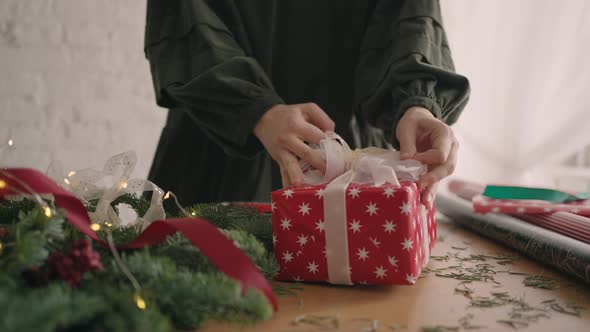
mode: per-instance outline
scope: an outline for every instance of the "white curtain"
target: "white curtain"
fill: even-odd
[[[543,170],[548,166],[556,164],[590,144],[590,1],[582,0],[497,0],[493,1],[441,0],[443,16],[457,70],[469,77],[472,87],[471,99],[455,129],[461,140],[460,160],[456,173],[457,177],[484,183],[511,183],[527,185],[551,185],[552,181]]]

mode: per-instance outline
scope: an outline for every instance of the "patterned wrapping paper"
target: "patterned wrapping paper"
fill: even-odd
[[[493,199],[478,194],[477,196],[473,197],[473,203],[474,211],[478,213],[493,213],[516,214],[546,214],[560,211],[563,212],[568,212],[584,216],[590,216],[590,200],[584,200],[567,203],[554,203],[546,201],[536,200],[523,200],[501,199]]]
[[[449,184],[449,190],[460,197],[466,200],[472,201],[474,212],[479,214],[496,213],[506,214],[541,227],[564,235],[576,240],[590,244],[590,218],[586,217],[589,201],[585,200],[576,201],[564,204],[555,203],[547,201],[533,200],[521,200],[493,199],[481,195],[485,188],[485,186],[475,183],[458,180],[452,180]]]
[[[549,265],[586,283],[590,283],[590,245],[567,236],[509,215],[493,213],[487,214],[475,213],[469,196],[475,191],[462,187],[463,183],[455,182],[450,187],[453,192],[460,193],[460,197],[452,194],[448,195],[438,195],[436,202],[437,209],[456,223],[475,232],[523,253],[543,264]],[[556,214],[563,214],[567,212],[556,212]],[[536,215],[529,215],[530,219]]]
[[[326,185],[284,188],[271,193],[274,252],[281,268],[277,279],[288,281],[329,282],[327,254],[348,255],[350,266],[349,275],[353,284],[414,284],[428,260],[436,239],[436,225],[434,208],[426,209],[420,202],[420,194],[415,182],[401,181],[401,188],[387,183],[381,186],[350,184],[346,190],[346,206],[340,207],[346,210],[346,230],[348,241],[348,253],[344,252],[331,253],[331,249],[326,247],[326,229],[324,221],[324,192]]]

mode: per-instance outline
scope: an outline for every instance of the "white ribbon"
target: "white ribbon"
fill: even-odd
[[[399,179],[415,181],[426,172],[426,167],[417,161],[413,160],[400,160],[398,151],[375,148],[358,149],[353,151],[337,134],[329,132],[326,139],[322,140],[319,147],[326,161],[326,170],[325,175],[316,170],[307,170],[304,174],[304,181],[308,184],[330,183],[326,186],[323,196],[324,202],[324,217],[328,275],[329,283],[351,285],[350,266],[348,248],[346,202],[346,189],[352,183],[379,186],[388,183],[400,187]]]
[[[86,203],[91,200],[98,199],[96,210],[89,214],[92,221],[99,223],[108,222],[112,223],[113,227],[127,226],[139,224],[144,228],[153,221],[166,218],[162,203],[164,193],[158,186],[147,180],[129,178],[137,162],[136,152],[128,151],[111,157],[105,164],[102,171],[91,169],[84,169],[72,171],[65,173],[59,162],[52,162],[46,174]],[[145,191],[152,191],[152,196],[149,208],[143,216],[138,216],[133,220],[126,220],[112,208],[111,203],[124,194],[140,194]]]

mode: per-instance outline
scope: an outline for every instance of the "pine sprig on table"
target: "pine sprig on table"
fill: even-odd
[[[137,307],[134,297],[136,293],[107,248],[93,243],[93,248],[100,253],[104,270],[84,274],[79,288],[70,288],[62,280],[47,280],[39,287],[29,283],[22,273],[34,273],[37,269],[46,271],[47,257],[53,251],[69,252],[72,241],[85,237],[65,220],[58,209],[48,218],[35,202],[26,200],[0,202],[0,225],[6,232],[0,239],[4,249],[0,254],[0,304],[5,308],[0,315],[0,331],[36,330],[41,331],[107,331],[166,331],[197,328],[209,319],[247,323],[268,319],[272,314],[272,309],[266,298],[259,291],[249,290],[243,293],[238,283],[222,274],[189,241],[179,234],[172,235],[161,244],[139,250],[121,252],[122,263],[141,284],[141,295],[147,305],[144,311]],[[199,216],[220,227],[222,232],[255,263],[267,278],[273,278],[278,273],[278,265],[272,253],[272,236],[269,218],[250,208],[212,204],[196,206],[192,211],[200,211]],[[116,244],[123,244],[138,236],[141,230],[139,226],[124,228],[109,228]],[[150,204],[144,198],[127,195],[112,204],[126,203],[141,216]],[[106,227],[97,232],[100,239],[106,240]]]
[[[230,230],[238,230],[243,231],[256,237],[261,242],[262,242],[268,251],[272,251],[273,244],[272,239],[272,226],[270,216],[258,212],[255,208],[246,206],[239,206],[224,204],[197,204],[187,209],[192,216],[205,219],[220,228]]]

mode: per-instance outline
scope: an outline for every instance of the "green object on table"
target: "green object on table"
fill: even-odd
[[[483,195],[494,199],[534,200],[541,200],[556,203],[562,203],[590,199],[590,192],[579,193],[575,195],[552,189],[509,186],[498,186],[490,185],[485,188]]]

